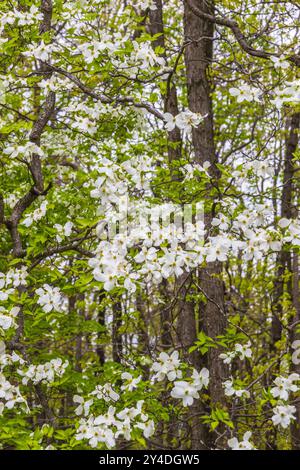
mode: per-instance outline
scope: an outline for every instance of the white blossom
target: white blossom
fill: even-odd
[[[295,340],[292,344],[291,346],[294,351],[292,355],[292,360],[293,364],[297,365],[300,364],[300,340]]]
[[[184,407],[190,406],[193,404],[194,400],[199,398],[198,388],[193,384],[189,382],[185,381],[176,381],[172,390],[171,391],[171,395],[172,397],[177,399],[181,399]]]
[[[61,310],[62,298],[59,288],[50,286],[51,285],[45,284],[40,288],[36,290],[36,293],[39,297],[37,303],[42,306],[44,312],[48,313],[53,310],[59,311]]]
[[[153,377],[153,381],[157,380],[158,381],[163,381],[166,377],[169,381],[173,381],[177,378],[182,378],[182,373],[180,369],[181,361],[180,363],[179,355],[178,351],[175,351],[170,355],[165,352],[161,352],[159,356],[157,361],[152,364],[151,370],[156,373]]]
[[[254,448],[253,444],[249,442],[250,437],[251,439],[252,433],[249,431],[248,431],[244,433],[243,440],[241,441],[237,441],[239,440],[235,437],[232,438],[228,440],[228,446],[233,450],[254,450]]]
[[[98,400],[104,399],[106,403],[107,402],[112,401],[118,401],[120,397],[118,393],[114,390],[111,383],[107,383],[103,385],[97,385],[90,395],[95,395]]]
[[[169,132],[173,130],[176,126],[180,129],[189,132],[194,128],[198,127],[205,117],[198,113],[195,113],[189,110],[187,110],[182,112],[175,116],[169,113],[164,113],[165,127]]]
[[[258,90],[246,84],[243,85],[242,84],[239,88],[231,87],[229,91],[231,95],[236,97],[238,103],[242,103],[244,101],[259,101],[260,90]]]
[[[92,399],[85,401],[84,398],[78,395],[74,395],[73,398],[74,403],[78,403],[78,405],[76,409],[75,410],[75,414],[78,415],[82,415],[86,416],[89,414],[90,408],[93,403],[93,399]]]
[[[280,426],[285,429],[290,425],[291,421],[295,420],[297,418],[293,415],[296,413],[296,408],[295,406],[287,405],[278,405],[273,409],[273,413],[274,413],[272,417],[273,424],[276,426]]]
[[[274,381],[275,387],[271,388],[271,394],[272,394],[274,398],[279,398],[282,400],[288,400],[290,391],[291,392],[296,392],[300,389],[299,388],[296,384],[292,383],[295,381],[299,381],[300,379],[300,378],[299,374],[293,373],[286,378],[281,376],[277,377]]]
[[[43,364],[36,365],[32,364],[25,370],[21,369],[18,370],[18,373],[23,377],[22,382],[25,386],[31,380],[35,385],[41,382],[47,384],[54,382],[58,376],[60,379],[64,374],[69,364],[68,361],[63,362],[61,358],[57,358]]]
[[[248,391],[244,389],[237,389],[234,387],[233,380],[227,379],[223,384],[225,396],[232,396],[243,397],[241,396],[249,397],[250,395]]]
[[[141,376],[136,377],[136,378],[131,375],[131,374],[127,372],[123,372],[121,375],[121,379],[126,383],[121,386],[121,390],[128,391],[132,391],[137,387],[140,382],[142,378]]]
[[[23,221],[23,224],[27,227],[31,226],[33,222],[36,222],[42,219],[46,214],[48,202],[47,201],[43,201],[39,208],[35,210],[31,213],[27,215]]]

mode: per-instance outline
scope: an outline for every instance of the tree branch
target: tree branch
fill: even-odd
[[[236,21],[226,17],[217,17],[211,14],[203,12],[196,6],[194,4],[192,0],[184,0],[187,4],[190,9],[194,14],[202,19],[210,22],[217,25],[224,26],[230,28],[241,48],[248,54],[255,57],[259,57],[265,59],[270,59],[273,57],[280,57],[281,54],[268,52],[264,50],[260,49],[256,49],[251,46]],[[287,58],[288,60],[298,67],[300,67],[300,55],[295,54]]]
[[[160,120],[164,120],[163,114],[149,103],[145,102],[137,102],[131,97],[118,97],[114,99],[109,98],[106,96],[97,93],[92,89],[88,87],[84,84],[73,74],[69,72],[58,67],[53,66],[48,63],[45,64],[53,71],[68,78],[71,81],[80,89],[86,94],[96,100],[101,102],[105,104],[126,104],[133,107],[145,109]]]

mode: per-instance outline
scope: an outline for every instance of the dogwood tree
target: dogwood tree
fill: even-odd
[[[299,201],[300,54],[298,40],[300,10],[297,1],[211,0],[70,0],[1,1],[0,76],[0,442],[3,449],[236,449],[300,449],[300,325],[299,259],[300,234]]]

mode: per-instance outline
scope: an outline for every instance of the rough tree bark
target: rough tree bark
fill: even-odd
[[[296,192],[298,188],[296,188],[295,173],[296,168],[294,160],[294,156],[299,143],[300,117],[300,113],[296,113],[291,116],[290,120],[289,133],[286,140],[286,145],[284,171],[282,201],[282,217],[291,218],[298,216],[296,203],[298,199]],[[295,249],[292,253],[287,251],[284,253],[287,269],[290,274],[290,279],[288,283],[288,292],[291,299],[294,313],[290,319],[289,339],[291,344],[296,340],[300,340],[300,336],[297,330],[299,328],[300,316],[299,285],[299,263],[297,251]],[[296,420],[291,423],[291,437],[293,450],[300,450],[300,403],[298,399],[295,403],[296,409]],[[291,371],[300,374],[300,365],[291,362]],[[291,353],[294,351],[291,348]]]
[[[285,218],[290,219],[292,216],[293,183],[294,169],[293,156],[297,146],[298,139],[297,130],[299,127],[299,113],[295,113],[288,121],[287,126],[288,135],[285,144],[285,149],[283,173],[283,184],[281,198],[281,218]],[[274,351],[275,343],[281,339],[282,329],[282,299],[284,291],[284,275],[287,267],[291,262],[291,253],[283,248],[278,254],[276,260],[276,268],[277,270],[274,283],[272,308],[273,312],[272,319],[272,336],[271,349]]]
[[[219,177],[219,172],[216,165],[217,161],[214,140],[212,97],[211,99],[212,88],[209,76],[209,67],[213,59],[214,24],[209,21],[194,14],[186,1],[184,7],[184,26],[186,47],[184,56],[186,67],[189,109],[192,111],[207,116],[197,128],[193,128],[192,139],[195,161],[201,164],[205,161],[211,162],[211,178],[216,184]],[[207,301],[201,306],[200,319],[206,334],[213,338],[224,333],[226,326],[226,321],[224,301],[224,285],[220,277],[222,266],[219,262],[207,263],[207,267],[200,272],[200,284]],[[208,354],[208,365],[210,373],[210,396],[213,404],[225,404],[222,382],[227,374],[223,363],[219,357],[220,351],[212,347]],[[200,10],[210,15],[214,13],[213,2],[198,0],[193,2]],[[204,218],[206,230],[210,231],[213,214],[208,200]],[[208,188],[208,198],[210,188]]]
[[[120,329],[122,325],[122,304],[120,300],[117,300],[112,307],[113,316],[112,321],[112,353],[113,361],[120,363],[121,362],[123,347],[122,334],[120,333]]]
[[[196,315],[195,306],[193,301],[187,299],[189,289],[191,285],[191,277],[183,273],[176,282],[177,287],[183,285],[179,292],[178,311],[178,317],[176,329],[177,341],[180,347],[186,352],[192,346],[197,338]],[[188,414],[187,419],[190,425],[190,431],[191,441],[189,445],[192,449],[206,449],[207,434],[204,426],[199,419],[199,415],[203,414],[203,409],[202,405],[199,401],[192,406]],[[162,0],[155,0],[156,10],[149,11],[150,21],[150,29],[152,35],[161,34],[154,42],[154,47],[160,46],[165,49],[165,39],[163,19],[163,9]],[[171,132],[168,132],[168,156],[172,178],[176,178],[172,163],[181,158],[182,141],[180,131],[176,126]],[[172,75],[167,82],[167,90],[164,98],[164,111],[176,116],[179,112],[176,87],[172,82]],[[172,309],[162,309],[161,315],[162,337],[165,345],[172,344],[172,339],[170,329],[173,319]],[[194,367],[199,369],[200,365],[200,359],[199,354],[195,351],[191,356],[191,362]]]
[[[99,306],[98,315],[98,322],[103,328],[104,329],[106,325],[105,322],[105,307],[102,306],[102,302],[105,297],[105,292],[106,291],[102,290],[100,292],[95,295],[95,299]],[[99,344],[96,348],[96,352],[99,359],[99,362],[101,366],[103,366],[105,362],[106,357],[105,356],[105,345]],[[103,335],[103,331],[100,331],[97,336],[98,336],[98,340],[100,341]]]
[[[295,340],[300,340],[300,335],[298,331],[297,333],[297,328],[299,328],[300,320],[300,302],[299,279],[299,260],[298,253],[294,250],[293,255],[292,269],[293,273],[292,283],[293,285],[292,295],[293,305],[295,312],[295,314],[292,319],[292,323],[290,333],[290,339],[291,345]],[[291,430],[292,450],[300,450],[300,402],[299,397],[294,404],[296,407],[296,420],[291,423]],[[300,374],[300,364],[291,363],[291,372],[294,372]],[[291,353],[295,352],[292,348]]]

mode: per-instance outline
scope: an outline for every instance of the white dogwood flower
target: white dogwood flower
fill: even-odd
[[[192,374],[193,384],[199,392],[203,387],[207,387],[209,383],[209,370],[206,368],[202,368],[200,372],[198,372],[194,369]]]
[[[122,372],[121,378],[124,382],[125,381],[127,382],[121,386],[121,390],[128,391],[132,391],[137,387],[143,377],[139,376],[137,378],[133,377],[130,373],[126,372],[124,372],[123,374]]]
[[[165,352],[161,352],[159,356],[157,361],[152,364],[151,370],[157,373],[153,377],[153,381],[157,380],[158,381],[163,381],[166,377],[169,381],[173,381],[177,378],[182,378],[182,373],[179,368],[181,364],[178,351],[175,351],[170,355]]]
[[[0,307],[0,327],[4,329],[5,330],[7,330],[13,326],[16,326],[15,318],[17,317],[19,312],[20,312],[20,308],[18,307],[14,307],[8,312],[2,307]]]
[[[198,127],[205,117],[198,113],[195,113],[189,110],[186,110],[174,116],[170,113],[164,113],[165,127],[169,132],[175,129],[176,125],[180,129],[184,131],[189,132],[194,128]]]
[[[233,450],[253,450],[255,449],[252,443],[249,442],[250,437],[251,439],[252,433],[249,431],[248,431],[244,433],[243,440],[241,441],[237,441],[239,440],[235,437],[232,438],[227,441],[228,442],[228,446]]]
[[[259,101],[260,90],[255,89],[247,84],[243,84],[245,85],[242,85],[238,88],[233,87],[229,89],[229,93],[237,98],[237,103],[241,103],[244,101],[250,101],[248,102],[255,101]]]
[[[115,402],[119,400],[120,396],[113,388],[111,384],[112,383],[107,383],[103,385],[97,385],[94,390],[90,395],[94,395],[97,399],[101,400],[102,399],[106,402],[112,401],[116,401]]]
[[[290,68],[290,63],[286,60],[284,56],[276,57],[272,56],[274,57],[271,57],[272,62],[274,63],[274,67],[277,69],[278,68],[285,69],[283,70]]]
[[[291,421],[295,420],[297,418],[293,415],[296,411],[296,407],[295,406],[287,405],[278,405],[273,409],[273,413],[274,413],[272,417],[273,424],[276,426],[280,426],[285,429],[290,425]]]
[[[252,356],[252,351],[250,347],[251,346],[251,342],[250,341],[243,345],[239,343],[235,344],[235,351],[238,356],[240,360],[244,360],[246,358],[251,358]]]
[[[249,395],[250,395],[248,391],[244,389],[238,389],[234,388],[233,384],[233,380],[226,380],[223,384],[225,396],[232,396],[243,397],[241,396],[249,397]]]
[[[171,395],[172,397],[177,399],[181,399],[184,407],[190,406],[193,404],[194,400],[199,398],[199,395],[197,387],[193,384],[189,382],[185,381],[177,381],[174,383],[174,387],[171,391]]]
[[[299,388],[296,384],[292,383],[295,381],[299,381],[300,380],[300,376],[296,373],[292,373],[286,378],[285,378],[281,376],[277,377],[274,381],[275,387],[271,388],[271,394],[272,394],[274,398],[279,398],[282,400],[288,400],[289,396],[289,392],[296,392],[300,389]]]
[[[60,242],[61,242],[63,238],[70,236],[72,232],[73,224],[71,221],[69,221],[65,223],[67,224],[62,225],[60,224],[55,224],[54,227],[57,231],[58,232],[56,236],[57,241]]]
[[[300,364],[300,340],[295,340],[292,344],[291,346],[294,351],[292,355],[292,360],[293,364],[297,365]]]
[[[45,284],[40,288],[36,290],[36,293],[39,297],[37,303],[42,306],[44,312],[48,313],[53,310],[60,311],[62,302],[62,297],[59,288],[50,286],[51,285]]]
[[[80,415],[84,414],[84,416],[87,416],[89,414],[90,408],[93,403],[93,399],[92,399],[85,401],[84,398],[78,395],[74,395],[73,398],[74,403],[78,403],[78,405],[76,409],[75,410],[75,414],[79,416]]]

